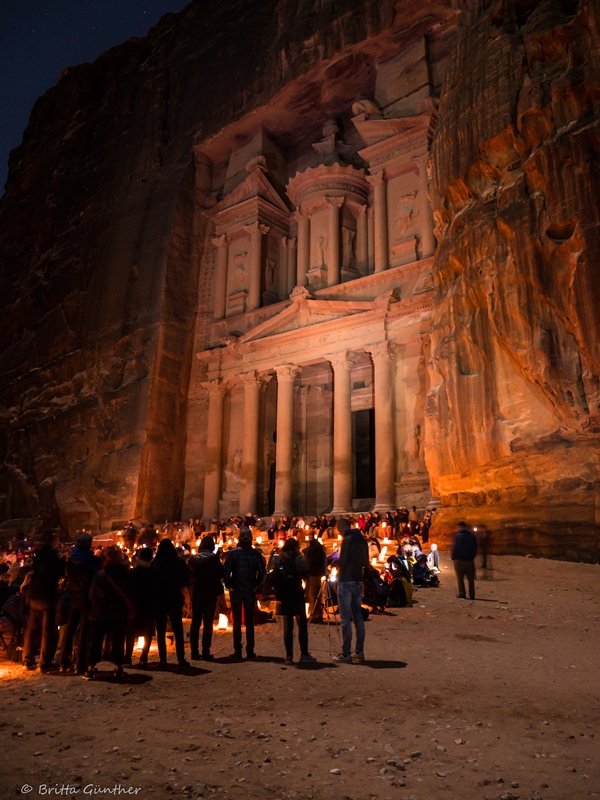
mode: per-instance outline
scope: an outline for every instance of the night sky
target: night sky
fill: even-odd
[[[64,67],[95,60],[102,52],[133,36],[143,36],[165,13],[180,11],[191,0],[0,0],[0,196],[4,191],[9,151],[20,144],[32,108],[36,99],[57,82]]]

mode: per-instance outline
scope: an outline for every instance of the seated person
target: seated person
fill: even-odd
[[[427,556],[421,553],[417,558],[415,565],[413,565],[413,573],[412,571],[413,583],[415,586],[426,587],[435,587],[439,586],[439,578],[431,571],[427,565]]]
[[[388,607],[405,607],[412,604],[412,587],[408,570],[398,557],[392,556],[387,559],[386,575],[389,585]]]
[[[437,544],[433,543],[431,545],[430,552],[427,558],[427,562],[430,569],[434,572],[440,572],[439,563],[439,553],[438,549]]]

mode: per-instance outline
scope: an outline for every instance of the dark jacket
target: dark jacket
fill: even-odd
[[[218,597],[225,592],[222,581],[224,577],[224,568],[218,555],[209,550],[203,550],[201,549],[198,554],[189,559],[188,564],[192,577],[192,602],[197,600],[202,601]]]
[[[154,618],[153,591],[153,580],[151,572],[151,564],[148,563],[143,565],[139,564],[131,571],[131,575],[133,592],[133,602],[135,607],[137,624],[149,624],[153,622]]]
[[[67,586],[69,593],[71,608],[89,611],[90,607],[89,592],[94,575],[102,568],[102,561],[90,551],[74,549],[66,566],[67,578]]]
[[[228,553],[224,567],[225,586],[240,596],[252,596],[263,581],[266,573],[265,560],[262,552],[254,548],[249,544],[240,544]]]
[[[363,581],[363,569],[369,566],[368,543],[362,534],[357,530],[350,528],[344,537],[338,562],[339,573],[338,580],[344,582]]]
[[[64,563],[55,550],[49,546],[45,545],[35,552],[33,559],[32,576],[27,587],[27,602],[36,601],[43,601],[52,602],[56,599],[58,583],[63,576],[65,567]]]
[[[162,610],[169,608],[183,608],[183,596],[182,589],[190,583],[190,571],[185,561],[178,556],[161,558],[158,554],[151,564],[151,571],[153,590],[153,601],[155,609]]]
[[[453,538],[451,549],[451,560],[473,561],[477,553],[477,540],[474,534],[465,528],[460,528]]]
[[[317,539],[313,539],[303,552],[305,558],[308,566],[308,576],[325,576],[327,563],[325,550],[322,544]]]
[[[285,552],[275,561],[273,572],[273,582],[277,599],[280,604],[279,612],[283,615],[298,615],[302,613],[305,601],[304,589],[302,583],[308,576],[308,566],[304,557],[299,553]]]
[[[132,586],[130,570],[122,564],[107,564],[96,573],[92,580],[89,593],[89,598],[91,602],[91,606],[88,617],[93,622],[109,622],[122,621],[125,625],[128,620],[128,605],[124,597],[131,599],[132,595]]]

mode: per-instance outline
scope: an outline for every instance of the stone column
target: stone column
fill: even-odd
[[[424,154],[413,158],[413,161],[417,167],[419,172],[419,187],[418,191],[419,209],[421,220],[421,258],[427,258],[434,254],[436,246],[436,241],[434,233],[434,224],[432,208],[428,196],[428,179],[427,168],[429,153]]]
[[[340,283],[341,260],[340,247],[340,240],[341,236],[340,227],[340,210],[345,201],[345,197],[325,197],[328,204],[328,252],[327,275],[328,286],[336,285]]]
[[[297,286],[306,286],[306,275],[310,267],[310,215],[305,211],[300,209],[296,212],[296,216],[298,227],[297,270]]]
[[[279,296],[280,300],[284,300],[289,296],[288,283],[288,247],[289,239],[286,237],[279,237]]]
[[[261,381],[257,376],[256,371],[241,375],[244,386],[244,403],[241,472],[240,503],[239,514],[257,513],[258,450],[259,436],[259,418]]]
[[[375,444],[376,478],[376,500],[374,510],[381,511],[392,510],[395,506],[395,463],[393,413],[393,378],[392,359],[388,342],[383,342],[375,346],[366,348],[371,354],[374,366]]]
[[[352,513],[352,440],[351,417],[351,372],[352,366],[347,353],[343,352],[328,357],[334,372],[333,447],[333,515]]]
[[[307,501],[308,493],[308,454],[307,450],[308,434],[308,399],[310,387],[306,385],[301,385],[298,389],[298,393],[300,398],[301,414],[301,439],[302,443],[301,450],[301,485],[300,489],[301,507],[300,512],[305,516],[308,512],[308,505]]]
[[[275,503],[274,516],[292,516],[292,480],[293,462],[294,380],[299,371],[299,367],[292,365],[286,365],[275,368],[278,385],[277,393],[276,448]]]
[[[209,402],[207,420],[207,437],[205,471],[204,500],[203,515],[204,519],[212,519],[219,516],[219,503],[221,492],[222,458],[223,428],[223,407],[226,388],[218,379],[202,384],[209,392]]]
[[[386,178],[383,170],[367,178],[368,182],[373,186],[374,198],[374,270],[376,273],[386,270],[389,264],[388,253],[387,199],[386,188]]]
[[[214,318],[218,320],[224,318],[226,314],[227,280],[228,266],[228,245],[229,243],[227,235],[222,235],[211,240],[213,245],[218,248],[217,257],[214,309]]]
[[[251,311],[260,307],[261,301],[262,267],[263,263],[262,254],[262,237],[267,234],[270,228],[257,222],[248,225],[244,226],[244,230],[250,234],[250,249],[249,260],[250,274],[247,311]]]
[[[372,207],[367,208],[367,219],[368,241],[368,274],[372,274],[374,271],[374,211]]]
[[[297,238],[288,238],[287,263],[287,289],[286,298],[290,295],[296,285],[297,273]]]
[[[367,206],[364,205],[359,208],[356,218],[356,251],[357,267],[360,275],[368,275],[368,233],[367,210]]]

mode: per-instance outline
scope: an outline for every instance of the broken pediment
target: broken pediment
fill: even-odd
[[[248,173],[245,179],[228,194],[212,209],[212,213],[216,215],[224,211],[254,198],[261,198],[282,212],[289,214],[289,209],[284,200],[268,178],[266,166],[258,157],[248,163],[246,168]]]

